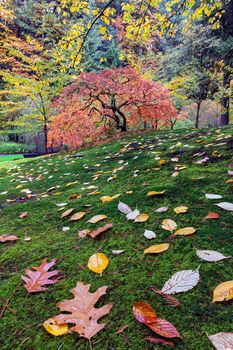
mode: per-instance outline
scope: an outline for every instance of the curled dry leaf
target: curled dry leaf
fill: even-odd
[[[135,223],[140,222],[138,223],[143,222],[144,222],[148,220],[149,216],[148,214],[143,213],[139,214],[135,219],[134,222],[137,222]]]
[[[88,235],[92,237],[93,238],[94,238],[101,234],[102,233],[107,231],[112,228],[113,225],[111,224],[106,224],[106,225],[95,230],[88,233]]]
[[[177,307],[181,305],[179,301],[173,296],[169,294],[165,293],[158,289],[154,287],[152,287],[152,290],[156,293],[162,296],[166,303],[171,306],[173,307]]]
[[[68,333],[68,325],[66,323],[62,324],[59,325],[54,318],[50,318],[44,322],[43,325],[47,332],[55,336],[59,336]]]
[[[190,235],[196,232],[196,229],[192,227],[184,227],[186,228],[182,228],[176,231],[175,231],[174,235],[177,236],[175,235],[185,236]]]
[[[56,305],[63,312],[68,312],[52,317],[58,325],[71,323],[76,325],[70,328],[68,332],[77,332],[80,336],[90,340],[92,337],[105,327],[106,324],[99,324],[98,320],[109,313],[113,305],[109,304],[103,306],[99,308],[95,308],[94,304],[95,305],[100,298],[102,296],[106,294],[107,286],[103,286],[93,293],[89,293],[90,285],[86,285],[81,282],[77,282],[77,286],[70,291],[74,296],[74,298],[70,300],[66,300],[61,302]]]
[[[152,343],[158,344],[162,344],[167,345],[174,346],[174,342],[166,340],[166,339],[155,337],[151,336],[147,336],[145,339]]]
[[[188,207],[186,206],[179,206],[175,208],[174,207],[174,212],[177,214],[186,213],[188,211]]]
[[[213,293],[213,302],[229,301],[229,300],[233,299],[233,280],[229,281],[227,281],[222,283],[216,287]]]
[[[209,212],[207,216],[206,215],[205,220],[214,219],[218,219],[220,216],[221,215],[215,212]]]
[[[165,230],[167,230],[171,232],[177,228],[177,226],[176,222],[170,219],[164,219],[162,222],[162,228]]]
[[[126,204],[122,202],[119,202],[118,206],[118,210],[122,213],[126,215],[130,213],[131,212],[132,212],[131,208]]]
[[[161,196],[165,193],[165,189],[164,191],[149,191],[146,196],[147,197],[152,197]]]
[[[51,261],[47,263],[47,258],[45,258],[44,260],[43,258],[41,265],[37,267],[37,266],[33,267],[34,271],[27,269],[26,268],[25,273],[28,277],[21,275],[21,278],[25,283],[24,287],[27,289],[28,293],[30,293],[46,291],[49,288],[45,288],[44,285],[48,285],[53,284],[59,281],[60,278],[58,276],[59,272],[58,270],[48,271],[51,267],[55,265],[56,261],[56,259],[52,259]]]
[[[161,291],[164,293],[169,294],[173,294],[187,291],[195,287],[199,281],[200,278],[199,273],[199,268],[195,269],[197,270],[183,270],[176,273],[166,282]]]
[[[211,262],[215,262],[230,258],[230,256],[224,256],[223,254],[216,251],[208,250],[197,250],[196,252],[197,256],[203,260]]]
[[[107,216],[105,215],[95,215],[95,216],[88,220],[87,222],[92,223],[96,223],[103,220],[107,218]]]
[[[232,350],[233,348],[233,333],[222,332],[209,336],[208,337],[214,346],[216,350]]]
[[[157,320],[157,316],[153,308],[148,304],[144,302],[138,301],[140,302],[136,302],[133,307],[133,313],[135,317],[138,322],[146,324],[155,322]]]
[[[169,244],[167,243],[163,243],[165,244],[159,244],[153,245],[148,248],[144,250],[144,254],[155,254],[160,253],[165,251],[169,248]]]
[[[10,241],[15,241],[20,239],[15,235],[7,234],[0,236],[0,242],[3,243]]]
[[[76,212],[78,213],[74,213],[70,218],[70,221],[76,221],[81,219],[86,213],[87,212]]]
[[[93,255],[89,258],[89,259],[87,267],[92,271],[94,272],[102,275],[103,272],[107,267],[109,263],[109,260],[105,254],[101,253],[97,253]]]
[[[136,209],[135,210],[131,212],[126,215],[127,220],[135,220],[137,216],[141,215],[140,214],[140,211]]]
[[[69,208],[71,209],[68,209],[64,212],[62,213],[61,218],[63,218],[69,216],[74,210],[74,208]]]
[[[147,325],[148,327],[156,333],[166,338],[181,338],[181,337],[174,325],[173,325],[169,322],[163,319],[157,318],[156,322],[148,324]]]

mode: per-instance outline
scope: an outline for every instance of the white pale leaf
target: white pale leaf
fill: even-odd
[[[197,270],[183,270],[176,273],[166,282],[162,289],[162,292],[169,294],[173,294],[187,291],[195,287],[197,284],[200,278],[199,272],[199,268],[195,269]]]
[[[145,228],[144,237],[148,239],[152,239],[156,238],[156,234],[152,231],[150,230],[146,230]]]
[[[167,212],[168,211],[168,207],[162,207],[155,210],[155,211],[159,213]]]
[[[208,193],[205,194],[206,198],[211,199],[220,199],[223,197],[221,195],[215,194],[206,194]]]
[[[196,252],[197,256],[203,260],[211,262],[215,262],[220,261],[224,259],[230,258],[230,256],[225,256],[221,253],[216,251],[208,250],[197,250]]]
[[[118,255],[123,253],[125,251],[123,250],[112,250],[112,252],[114,255]]]
[[[126,204],[122,202],[119,202],[118,206],[118,210],[122,213],[126,215],[127,214],[128,214],[132,212],[132,209]]]
[[[225,202],[220,202],[222,203],[217,203],[216,205],[221,208],[225,210],[232,211],[233,211],[233,203]]]
[[[67,205],[69,203],[59,203],[57,204],[56,205],[56,206],[61,207],[63,207]]]
[[[216,350],[233,350],[233,333],[219,332],[221,333],[219,333],[209,336],[208,337],[214,346]]]
[[[132,211],[126,215],[127,220],[135,220],[138,215],[140,215],[140,211],[138,209],[134,209],[136,210]]]

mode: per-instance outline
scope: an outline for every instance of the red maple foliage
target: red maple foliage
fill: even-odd
[[[127,131],[128,126],[136,126],[143,122],[147,122],[153,127],[157,126],[158,121],[166,121],[168,117],[174,119],[177,115],[176,109],[173,105],[168,89],[162,85],[146,79],[131,67],[120,68],[105,70],[99,73],[84,73],[79,76],[76,81],[71,84],[64,89],[58,99],[53,102],[53,106],[57,113],[51,126],[49,134],[50,143],[54,146],[61,144],[67,144],[72,148],[82,145],[86,141],[95,140],[107,134],[110,130]]]

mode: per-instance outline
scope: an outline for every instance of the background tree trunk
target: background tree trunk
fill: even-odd
[[[230,113],[229,109],[230,103],[230,97],[226,91],[224,90],[229,89],[230,89],[231,75],[229,71],[225,70],[224,72],[223,79],[223,83],[224,95],[221,100],[222,110],[221,116],[220,119],[220,124],[221,126],[228,125],[229,123],[229,117]]]
[[[200,109],[202,101],[198,101],[197,104],[197,110],[196,115],[195,128],[199,128],[199,124],[200,114]]]

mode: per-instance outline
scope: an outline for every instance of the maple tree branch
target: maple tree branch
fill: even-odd
[[[75,56],[73,63],[72,68],[74,68],[76,61],[79,55],[82,51],[89,34],[91,31],[96,22],[99,20],[104,13],[105,11],[115,0],[110,0],[103,8],[98,14],[95,18],[90,25],[90,26],[86,32],[84,36],[83,40],[80,47]]]

